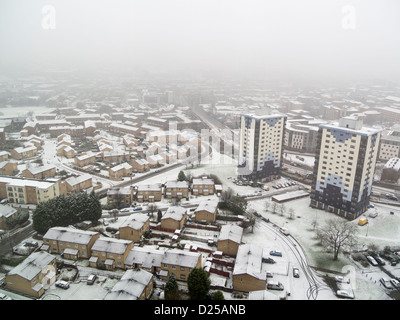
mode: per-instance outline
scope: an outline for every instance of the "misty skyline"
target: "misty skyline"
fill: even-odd
[[[117,0],[53,1],[2,0],[0,4],[0,63],[1,73],[58,70],[91,71],[125,71],[174,72],[188,74],[221,74],[250,77],[254,75],[270,78],[303,80],[358,80],[377,78],[393,81],[399,80],[400,60],[400,41],[397,33],[400,28],[400,3],[395,0],[374,1],[368,0],[349,1],[341,0],[268,1],[218,0],[163,0],[129,1]],[[46,5],[54,9],[54,21],[49,18],[49,11],[42,11]],[[53,28],[45,29],[46,23],[54,23]],[[354,10],[349,12],[345,8]]]

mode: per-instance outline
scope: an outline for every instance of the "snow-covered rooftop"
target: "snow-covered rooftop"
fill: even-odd
[[[62,242],[68,242],[78,244],[83,244],[87,245],[91,241],[92,237],[99,233],[91,231],[86,231],[69,227],[54,227],[49,229],[43,237],[44,239],[61,241]]]

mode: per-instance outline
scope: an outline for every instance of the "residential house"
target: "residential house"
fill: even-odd
[[[104,300],[144,300],[149,299],[153,291],[153,287],[154,283],[152,274],[144,270],[137,269],[135,270],[127,270],[121,278],[107,294],[104,298]]]
[[[96,154],[95,154],[92,152],[88,152],[76,157],[74,160],[75,165],[82,167],[86,166],[90,164],[94,164],[96,161]]]
[[[9,152],[5,151],[0,151],[0,162],[2,162],[8,160],[11,155]]]
[[[158,277],[163,280],[167,280],[168,276],[174,275],[177,281],[187,281],[189,273],[195,268],[201,268],[202,262],[202,255],[197,252],[193,252],[176,249],[168,249],[164,251],[147,248],[135,247],[130,252],[124,264],[129,268],[140,268],[152,273],[157,273]]]
[[[204,195],[208,196],[209,195],[213,195],[215,191],[214,185],[214,181],[215,180],[204,177],[203,177],[199,179],[197,178],[193,179],[192,186],[192,191],[193,195]]]
[[[112,238],[106,238],[100,237],[96,241],[92,247],[92,254],[89,260],[89,265],[92,267],[97,267],[102,264],[107,270],[113,270],[116,268],[124,269],[125,267],[124,262],[126,259],[129,252],[133,247],[134,243],[132,241]]]
[[[201,261],[202,255],[197,252],[191,252],[185,251],[178,249],[170,249],[166,250],[161,264],[160,277],[162,279],[167,280],[170,275],[174,275],[177,281],[187,281],[189,275],[191,271],[195,268],[201,268]]]
[[[217,249],[227,255],[235,257],[237,254],[238,249],[241,244],[243,233],[243,228],[236,225],[230,224],[226,224],[221,227],[220,233],[218,239],[217,245]]]
[[[107,163],[120,163],[125,161],[129,161],[130,157],[129,153],[122,151],[104,151],[103,154],[103,161]]]
[[[117,208],[125,207],[130,206],[133,200],[133,189],[130,187],[124,187],[122,188],[109,188],[107,192],[107,204],[112,207]]]
[[[139,213],[134,213],[127,217],[124,222],[120,225],[119,230],[119,238],[121,239],[130,240],[134,242],[139,242],[144,233],[148,231],[150,227],[150,218],[147,214]]]
[[[147,160],[143,159],[133,159],[130,163],[130,164],[135,172],[135,170],[138,172],[144,172],[149,170],[149,163]]]
[[[17,162],[13,161],[4,161],[0,162],[0,174],[9,176],[17,174],[19,172]]]
[[[124,263],[127,268],[137,269],[138,268],[142,269],[154,274],[159,273],[161,269],[161,264],[164,257],[164,251],[153,248],[145,247],[134,247],[129,253]]]
[[[112,178],[118,178],[127,177],[131,175],[132,173],[132,166],[125,162],[121,164],[116,166],[109,169],[109,176]]]
[[[263,248],[253,244],[244,244],[239,246],[232,275],[232,280],[233,290],[247,292],[261,290],[265,290],[267,282],[266,277],[266,272],[263,272],[262,268]]]
[[[19,160],[31,158],[36,156],[37,154],[37,148],[34,146],[30,146],[26,147],[19,147],[12,150],[11,151],[11,155],[14,159]]]
[[[83,175],[76,177],[72,177],[68,178],[64,181],[66,186],[66,189],[67,193],[78,192],[91,188],[93,186],[92,181],[92,176],[89,174],[83,174]]]
[[[146,157],[146,159],[149,164],[149,168],[155,168],[160,166],[164,164],[165,162],[164,158],[160,155],[156,154],[157,155],[151,155]]]
[[[162,185],[159,183],[155,184],[147,185],[140,185],[136,186],[136,198],[138,202],[150,202],[161,201],[162,197]]]
[[[0,205],[0,229],[5,230],[9,229],[8,228],[8,222],[18,217],[18,211],[12,207],[8,205]]]
[[[91,248],[100,235],[98,232],[86,231],[69,227],[54,227],[49,229],[43,237],[43,244],[41,249],[50,253],[62,254],[65,259],[77,260],[81,258],[88,259],[91,255]]]
[[[181,230],[186,222],[187,218],[187,209],[182,207],[176,206],[172,206],[167,209],[167,210],[163,215],[161,219],[161,227],[166,229],[177,230]]]
[[[165,183],[164,189],[164,193],[165,197],[169,199],[174,198],[182,199],[183,198],[187,198],[189,195],[189,183],[186,181],[169,181]]]
[[[7,288],[14,291],[37,298],[39,298],[44,294],[46,285],[49,285],[55,281],[57,268],[56,261],[56,257],[45,252],[35,252],[30,255],[21,263],[6,274],[5,279]]]
[[[219,201],[215,199],[216,200],[207,200],[201,201],[199,205],[194,212],[195,217],[195,221],[215,222],[218,211],[218,205]]]
[[[57,172],[56,167],[53,165],[43,165],[45,166],[40,166],[33,168],[28,168],[22,171],[22,173],[23,177],[27,178],[43,180],[55,176]]]

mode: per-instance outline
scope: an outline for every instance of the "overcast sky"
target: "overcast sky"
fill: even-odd
[[[400,0],[182,0],[0,0],[0,65],[4,70],[97,69],[134,70],[138,68],[153,71],[184,70],[192,73],[207,71],[238,74],[255,73],[272,77],[323,78],[383,78],[387,80],[399,80],[400,60]],[[46,10],[46,5],[50,5],[54,12]]]

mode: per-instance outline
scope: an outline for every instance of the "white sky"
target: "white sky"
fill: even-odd
[[[15,68],[53,68],[133,70],[138,67],[150,70],[187,70],[197,72],[206,70],[240,74],[252,72],[273,77],[351,77],[380,77],[390,80],[398,77],[400,68],[400,36],[400,1],[394,0],[166,0],[0,0],[0,66],[9,70]],[[55,8],[55,29],[44,30],[41,23],[46,17],[41,10],[46,4]],[[341,10],[346,6],[354,7],[354,29],[343,28],[344,19],[349,16]]]

